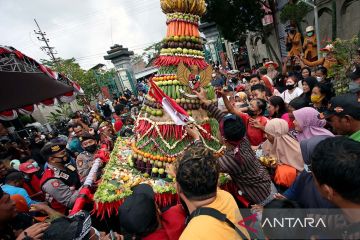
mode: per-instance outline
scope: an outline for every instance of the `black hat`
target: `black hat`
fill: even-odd
[[[157,219],[157,210],[154,197],[154,193],[152,187],[146,184],[141,184],[133,188],[133,194],[125,199],[124,203],[119,207],[119,211],[120,225],[127,233],[132,234],[141,235],[158,222]]]
[[[237,116],[232,114],[229,114],[224,117],[220,123],[220,131],[223,137],[224,137],[229,141],[236,141],[240,140],[244,137],[246,133],[246,129],[245,125],[243,121],[240,117]]]
[[[348,77],[352,79],[353,81],[359,79],[360,77],[360,65],[355,65],[351,72],[348,75]]]
[[[349,115],[350,116],[358,120],[360,120],[360,103],[356,94],[345,94],[333,98],[330,102],[329,109],[323,113],[320,114],[320,118],[328,118],[334,115],[341,116]]]
[[[50,156],[51,156],[59,152],[60,152],[66,148],[66,144],[62,143],[55,143],[49,142],[42,148],[40,152],[42,156],[46,159]]]
[[[86,212],[82,211],[70,217],[62,217],[54,220],[49,227],[45,231],[42,240],[69,240],[76,239],[80,240],[83,239],[87,239],[91,229],[91,224],[92,224],[90,215]]]
[[[90,139],[95,140],[95,137],[89,133],[88,132],[84,132],[79,138],[80,142],[82,142]]]

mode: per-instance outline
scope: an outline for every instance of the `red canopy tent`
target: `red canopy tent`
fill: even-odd
[[[31,114],[34,110],[36,104],[53,105],[56,97],[60,102],[70,102],[74,100],[77,94],[83,94],[81,87],[76,83],[65,76],[59,73],[54,72],[50,69],[12,47],[8,47],[0,46],[0,81],[1,85],[0,90],[0,120],[11,120],[16,118],[18,113],[25,114]]]

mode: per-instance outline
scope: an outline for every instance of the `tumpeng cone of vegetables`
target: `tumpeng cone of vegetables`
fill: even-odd
[[[135,139],[132,143],[125,139],[118,139],[111,154],[110,159],[104,169],[101,181],[94,196],[95,203],[94,213],[101,218],[108,217],[118,213],[118,209],[126,197],[132,194],[132,188],[140,183],[146,183],[153,187],[155,194],[155,200],[159,206],[164,207],[176,203],[178,199],[172,179],[166,172],[166,166],[174,162],[187,148],[193,144],[193,139],[187,135],[184,127],[175,125],[168,114],[164,112],[161,105],[157,103],[151,97],[147,96],[135,125]],[[198,99],[192,94],[192,90],[201,87],[205,87],[209,99],[216,101],[214,89],[209,85],[211,80],[212,68],[205,62],[202,49],[202,42],[199,36],[198,23],[200,18],[205,12],[205,0],[161,0],[162,9],[167,15],[167,25],[168,29],[161,54],[155,63],[160,68],[158,74],[152,79],[168,96],[172,98],[189,113],[195,121],[195,123],[201,134],[201,138],[205,146],[217,155],[222,154],[223,148],[218,139],[218,124],[216,120],[209,117],[207,112],[202,108]],[[228,190],[228,177],[224,177],[219,180],[223,188]]]
[[[205,146],[217,155],[221,154],[224,148],[218,139],[218,124],[216,120],[209,117],[207,112],[201,107],[199,99],[193,94],[193,90],[203,87],[207,92],[208,98],[216,102],[216,96],[213,88],[210,84],[212,72],[212,68],[204,61],[203,43],[199,33],[199,19],[206,12],[205,0],[161,0],[162,11],[167,15],[167,34],[163,42],[163,46],[155,64],[159,69],[158,74],[152,79],[163,91],[167,95],[176,101],[195,120],[195,124],[200,131],[202,140]],[[172,178],[166,174],[166,166],[175,161],[186,149],[192,145],[194,140],[188,136],[183,126],[175,125],[168,114],[164,112],[161,105],[147,95],[135,125],[135,140],[132,144],[133,153],[129,162],[146,177]]]

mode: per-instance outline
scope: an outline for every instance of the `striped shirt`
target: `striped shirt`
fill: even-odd
[[[247,200],[254,204],[261,203],[269,197],[271,190],[271,179],[265,167],[261,165],[250,145],[248,140],[245,136],[240,142],[238,151],[242,158],[242,165],[234,158],[235,154],[235,147],[227,147],[227,148],[223,156],[219,158],[219,164],[222,172],[229,174],[234,182]],[[226,114],[220,111],[215,104],[211,104],[206,108],[212,116],[220,122]]]

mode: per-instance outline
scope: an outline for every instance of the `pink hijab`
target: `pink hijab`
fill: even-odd
[[[272,144],[268,139],[262,146],[262,150],[263,148],[264,153],[277,158],[278,161],[287,165],[291,166],[296,169],[300,171],[304,170],[304,163],[301,152],[300,144],[293,138],[288,134],[289,129],[288,124],[285,120],[276,118],[269,121],[265,127],[265,132],[273,136],[275,141]]]
[[[300,143],[303,140],[305,140],[315,136],[334,136],[331,132],[324,128],[326,124],[326,120],[318,118],[319,112],[315,109],[310,107],[306,107],[295,111],[293,113],[295,119],[298,123],[302,131],[297,134],[297,138]]]

